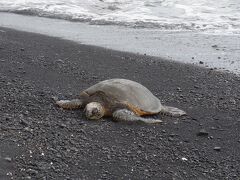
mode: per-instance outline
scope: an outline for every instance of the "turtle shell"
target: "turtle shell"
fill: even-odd
[[[124,79],[111,79],[103,81],[102,81],[90,87],[83,92],[86,92],[90,96],[100,91],[105,93],[108,96],[114,97],[116,99],[120,102],[128,105],[129,107],[140,115],[148,114],[152,114],[159,113],[162,107],[160,100],[150,92],[147,88],[140,84],[136,82],[130,80]]]

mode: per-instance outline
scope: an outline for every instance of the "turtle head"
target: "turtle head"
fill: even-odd
[[[96,120],[102,118],[104,115],[104,108],[100,103],[96,102],[90,102],[92,103],[88,103],[85,108],[85,113],[87,118],[89,119]]]

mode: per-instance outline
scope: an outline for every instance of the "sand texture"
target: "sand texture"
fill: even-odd
[[[36,34],[21,32],[0,27],[0,179],[53,179],[185,179],[236,179],[240,177],[240,78],[230,74],[224,74],[212,70],[166,61],[156,58],[119,52],[96,47],[81,45],[73,42]],[[62,98],[74,98],[82,90],[99,81],[111,78],[125,78],[139,82],[148,88],[166,105],[178,107],[186,111],[189,115],[179,118],[157,115],[152,117],[162,119],[164,123],[157,125],[118,123],[111,121],[111,118],[98,121],[90,121],[86,119],[82,111],[67,111],[56,107],[51,99],[53,95]]]

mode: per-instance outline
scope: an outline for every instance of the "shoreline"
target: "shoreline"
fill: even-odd
[[[74,41],[83,44],[97,46],[125,52],[129,52],[163,58],[170,60],[209,68],[213,68],[220,71],[232,72],[236,74],[240,74],[240,61],[238,60],[240,52],[240,35],[226,35],[208,34],[189,32],[182,32],[160,31],[156,29],[138,29],[114,26],[89,25],[84,23],[65,21],[67,20],[54,19],[39,17],[22,15],[7,13],[0,13],[0,26],[28,32],[32,32],[61,38]]]
[[[74,42],[32,33],[23,32],[4,28],[0,28],[0,100],[0,139],[0,177],[7,179],[12,177],[16,179],[26,178],[41,179],[77,178],[84,179],[142,179],[197,179],[234,179],[240,176],[240,141],[239,136],[240,124],[239,120],[240,114],[240,77],[195,66],[169,61],[159,58],[110,50],[98,47],[83,45]],[[136,81],[144,85],[158,97],[163,104],[178,107],[186,111],[189,115],[179,118],[157,115],[152,118],[162,118],[163,124],[157,125],[131,124],[111,122],[111,118],[98,121],[90,121],[85,118],[83,111],[68,111],[62,110],[55,106],[51,99],[53,95],[62,98],[74,98],[82,90],[102,80],[111,78],[124,78]]]

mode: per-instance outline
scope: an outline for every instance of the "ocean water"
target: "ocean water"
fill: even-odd
[[[131,28],[144,28],[159,29],[167,31],[188,31],[219,34],[240,34],[240,0],[0,0],[0,11],[5,12],[10,12],[37,16],[41,16],[67,20],[85,22],[90,24],[127,26]]]

